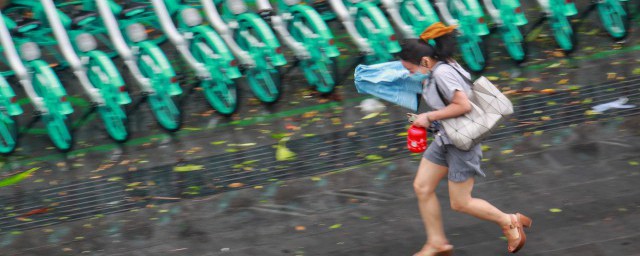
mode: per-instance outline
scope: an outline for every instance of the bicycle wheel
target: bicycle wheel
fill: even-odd
[[[148,96],[148,99],[153,113],[160,126],[170,132],[177,131],[181,125],[181,114],[174,102],[163,87],[164,86],[163,81],[169,82],[169,78],[164,77],[161,73],[155,73],[153,65],[156,63],[147,63],[141,55],[138,61],[141,73],[146,77],[150,79],[155,86],[156,92]],[[150,56],[146,59],[152,59]]]
[[[91,58],[87,70],[87,74],[91,84],[100,89],[102,97],[105,101],[105,105],[98,108],[98,112],[102,119],[106,130],[109,136],[114,140],[118,142],[126,141],[129,135],[126,114],[118,102],[117,97],[118,92],[116,88],[109,88],[109,86],[114,86],[116,81],[111,81],[112,77],[107,74],[106,70],[103,70],[103,66],[96,63],[94,58]]]
[[[17,124],[13,118],[7,114],[1,111],[0,116],[0,154],[8,154],[12,153],[15,149],[17,145],[17,137],[18,131]]]
[[[627,2],[619,2],[621,1],[613,2],[606,1],[598,4],[598,9],[600,17],[604,27],[608,32],[611,37],[616,40],[621,40],[625,38],[628,34],[627,29],[629,25],[630,19],[629,19]]]
[[[278,101],[281,95],[282,87],[281,82],[280,75],[278,71],[274,69],[267,69],[258,67],[250,70],[249,71],[246,78],[255,96],[261,101],[268,104],[272,104]]]
[[[322,61],[313,61],[309,60],[304,62],[307,62],[303,64],[304,73],[306,77],[308,82],[314,87],[315,87],[318,92],[323,95],[329,95],[334,91],[335,87],[335,82],[333,78],[332,73],[327,69],[327,64],[332,64],[330,60],[329,63]]]
[[[222,115],[228,116],[236,112],[238,108],[238,92],[236,84],[232,80],[225,77],[220,78],[218,77],[211,80],[203,81],[201,82],[200,86],[203,90],[205,97],[211,106]],[[217,67],[216,59],[210,58],[208,53],[212,53],[214,52],[203,38],[201,38],[192,41],[191,46],[191,51],[198,62],[202,63],[207,67]],[[219,72],[210,72],[214,74]]]
[[[525,61],[527,53],[526,43],[519,28],[511,24],[504,24],[500,29],[504,43],[508,53],[515,62],[520,63]]]
[[[475,72],[481,72],[486,66],[486,61],[485,54],[483,50],[483,45],[481,40],[474,40],[464,37],[460,37],[461,41],[459,42],[461,50],[462,57],[465,62],[470,69]]]
[[[567,17],[563,14],[559,15],[553,16],[551,20],[552,24],[552,29],[557,43],[564,52],[568,53],[572,52],[575,48],[576,41],[576,36],[574,32],[571,24]]]
[[[46,128],[49,136],[56,148],[64,152],[69,151],[72,145],[72,136],[69,129],[68,121],[67,116],[56,113],[47,113],[43,118],[44,123],[45,121]]]

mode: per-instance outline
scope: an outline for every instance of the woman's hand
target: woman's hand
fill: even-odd
[[[417,115],[417,116],[413,123],[415,126],[427,128],[430,127],[431,123],[431,121],[428,116],[429,112],[428,112]]]

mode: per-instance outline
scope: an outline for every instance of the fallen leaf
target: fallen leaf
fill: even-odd
[[[48,208],[38,208],[40,209],[35,209],[28,212],[22,215],[22,217],[26,217],[37,214],[43,214],[49,212],[50,209]]]
[[[228,185],[228,187],[233,188],[238,188],[244,186],[244,184],[242,183],[232,183]]]
[[[276,146],[276,160],[279,161],[283,161],[294,160],[296,156],[296,153],[287,148],[285,143],[290,139],[286,137],[285,136]]]
[[[556,90],[554,89],[544,89],[540,90],[540,93],[547,94],[551,94],[556,93]]]
[[[556,84],[562,85],[567,84],[569,81],[569,79],[562,79]]]
[[[375,113],[371,113],[363,117],[362,119],[368,119],[373,118],[379,115],[381,113],[377,112],[373,112]]]
[[[514,150],[510,149],[505,150],[501,151],[502,154],[507,155],[505,154],[510,154],[514,152]]]
[[[196,165],[188,164],[190,165],[178,166],[174,167],[173,171],[176,172],[186,172],[202,170],[204,169],[204,166],[202,165]]]
[[[628,161],[629,165],[634,166],[638,166],[639,164],[639,162],[637,161],[629,161],[629,163]]]
[[[374,161],[378,160],[382,160],[384,158],[378,155],[368,155],[364,158],[367,160]]]
[[[552,208],[548,210],[553,213],[557,213],[562,212],[562,210],[558,208]]]
[[[41,168],[37,167],[36,168],[32,168],[24,172],[16,174],[0,180],[0,187],[3,187],[13,185],[18,183],[27,178],[31,176],[32,173]]]
[[[331,226],[330,225],[329,229],[337,229],[342,227],[342,225],[340,224],[335,224]]]
[[[295,229],[297,231],[305,231],[306,229],[306,227],[304,226],[296,226]]]

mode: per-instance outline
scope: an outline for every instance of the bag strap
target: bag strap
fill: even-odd
[[[457,68],[453,66],[448,63],[446,63],[444,64],[448,65],[454,69],[472,88],[474,85],[473,81],[472,81],[460,72]]]
[[[432,78],[436,86],[437,92],[441,100],[445,105],[445,106],[450,104],[449,103],[444,96],[441,88],[438,84],[434,77]],[[471,87],[473,87],[473,81],[472,81],[464,75],[455,67],[451,65],[447,62],[443,63],[447,65],[448,65],[456,71],[470,86]],[[432,72],[435,73],[435,70]]]

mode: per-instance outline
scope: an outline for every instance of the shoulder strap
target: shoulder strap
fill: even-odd
[[[432,76],[432,78],[434,82],[439,96],[441,100],[445,105],[449,105],[449,103],[444,96],[440,87],[437,83],[437,81]],[[455,67],[451,65],[447,62],[444,63],[447,65],[448,65],[456,71],[472,88],[474,86],[473,81],[472,81],[464,75]],[[435,69],[433,72],[435,73]]]
[[[449,103],[444,96],[442,92],[440,87],[435,79],[436,78],[432,76],[431,79],[433,82],[436,88],[436,90],[441,100],[445,106],[449,105]]]
[[[463,79],[464,80],[472,87],[474,86],[474,85],[473,81],[472,81],[460,72],[457,68],[453,66],[448,63],[445,64],[448,65],[454,69]]]

